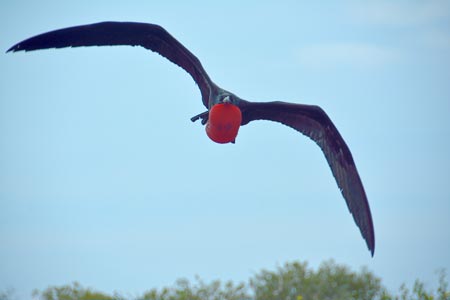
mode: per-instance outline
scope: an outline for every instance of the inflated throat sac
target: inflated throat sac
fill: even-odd
[[[208,121],[206,125],[206,132],[209,138],[215,142],[220,143],[225,143],[234,142],[238,133],[238,131],[242,121],[242,114],[239,108],[235,105],[228,103],[220,103],[213,106],[210,111]]]

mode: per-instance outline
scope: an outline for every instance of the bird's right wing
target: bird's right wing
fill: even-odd
[[[163,28],[158,25],[144,23],[126,22],[104,22],[92,24],[72,27],[52,31],[35,36],[18,43],[6,51],[29,51],[41,49],[56,48],[90,46],[105,46],[120,45],[141,46],[145,48],[158,53],[182,68],[190,74],[199,87],[202,95],[202,102],[208,108],[210,90],[213,84],[198,59],[194,55]]]
[[[288,126],[298,131],[307,136],[317,143],[323,152],[350,211],[373,257],[375,246],[374,230],[371,213],[367,198],[359,175],[350,151],[339,132],[325,112],[319,106],[286,103],[284,102],[270,102],[266,103],[256,102],[249,102],[242,100],[239,105],[241,109],[243,118],[242,126],[254,120],[269,120],[279,122]]]

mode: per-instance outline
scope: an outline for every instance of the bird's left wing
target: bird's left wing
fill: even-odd
[[[239,105],[242,112],[242,126],[254,120],[269,120],[279,122],[297,130],[310,138],[317,143],[322,150],[325,156],[350,211],[373,257],[375,246],[374,230],[371,213],[367,198],[359,175],[354,162],[351,152],[335,126],[327,115],[320,107],[311,105],[294,104],[282,102],[270,102],[266,103],[256,102],[249,102],[242,100]]]
[[[194,55],[163,28],[161,26],[152,24],[131,22],[104,22],[93,24],[71,27],[48,32],[27,39],[11,47],[7,52],[25,51],[29,51],[41,49],[56,48],[90,46],[105,46],[120,45],[141,46],[145,48],[158,53],[185,70],[190,74],[199,87],[202,95],[202,102],[208,108],[210,90],[213,84],[200,62]]]

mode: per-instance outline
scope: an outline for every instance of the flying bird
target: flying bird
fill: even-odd
[[[93,24],[77,26],[51,31],[27,39],[11,47],[7,52],[28,51],[41,49],[90,46],[108,46],[119,45],[140,46],[159,54],[180,67],[190,74],[200,89],[202,101],[207,110],[191,118],[193,122],[200,120],[205,127],[208,137],[216,143],[234,143],[240,127],[256,120],[266,120],[278,122],[290,127],[309,137],[321,148],[330,167],[333,175],[351,213],[373,257],[375,246],[375,238],[371,212],[365,192],[351,153],[344,140],[329,117],[319,106],[289,103],[277,101],[273,102],[251,102],[240,98],[236,95],[216,85],[205,71],[197,57],[171,35],[161,26],[153,24],[130,22],[102,22]]]

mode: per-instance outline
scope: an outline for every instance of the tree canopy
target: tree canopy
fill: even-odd
[[[434,300],[450,300],[450,292],[444,269],[439,273],[438,286],[435,290],[428,289],[422,281],[416,280],[411,290],[403,284],[397,294],[392,294],[383,285],[381,279],[365,268],[358,271],[353,271],[348,267],[330,260],[324,262],[315,270],[309,267],[306,262],[291,262],[278,267],[274,270],[261,270],[246,282],[234,283],[230,281],[223,283],[217,279],[207,284],[197,276],[193,283],[186,279],[178,279],[173,286],[160,288],[153,288],[136,297],[126,297],[119,293],[109,294],[98,291],[75,282],[71,284],[60,286],[51,286],[41,291],[36,289],[33,293],[34,299],[43,300],[123,300],[127,299],[146,300],[320,300]],[[10,300],[15,299],[12,290],[0,291],[0,300]]]

